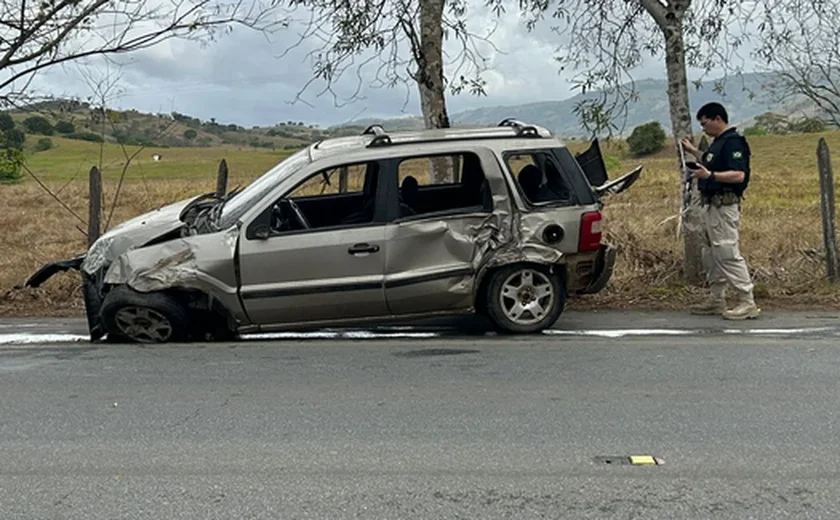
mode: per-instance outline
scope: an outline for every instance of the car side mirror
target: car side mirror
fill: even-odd
[[[269,238],[270,234],[270,229],[268,225],[258,225],[254,230],[253,236],[258,239],[264,240]]]

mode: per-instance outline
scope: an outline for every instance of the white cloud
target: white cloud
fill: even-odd
[[[329,94],[315,97],[323,85],[313,84],[302,102],[291,103],[313,73],[305,56],[313,44],[303,45],[280,60],[276,57],[298,40],[293,30],[277,32],[270,43],[262,34],[238,28],[207,47],[183,40],[168,40],[150,49],[117,58],[123,64],[121,84],[125,94],[114,101],[114,106],[152,112],[176,111],[206,120],[213,117],[218,121],[246,126],[272,124],[279,121],[300,120],[323,126],[344,122],[352,118],[389,117],[420,113],[415,85],[384,89],[363,88],[358,102],[338,108]],[[489,38],[492,43],[479,43],[479,50],[486,59],[486,98],[465,93],[447,98],[451,113],[483,106],[509,105],[563,99],[573,94],[568,81],[573,73],[558,74],[559,66],[554,58],[561,38],[550,29],[551,22],[542,24],[530,33],[525,29],[516,12],[510,11],[498,18],[486,8],[481,0],[474,0],[468,15],[468,25],[474,32],[494,30]],[[35,84],[58,95],[88,96],[90,92],[73,66],[54,68],[40,75]],[[636,79],[665,76],[661,59],[651,59],[635,72]],[[357,85],[352,69],[335,88],[341,95],[350,95]],[[451,55],[458,54],[458,43],[449,41],[445,50]],[[374,67],[369,67],[365,80],[371,80]]]

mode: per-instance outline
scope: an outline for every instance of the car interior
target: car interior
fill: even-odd
[[[292,192],[291,196],[280,200],[275,206],[272,216],[272,229],[278,232],[359,224],[373,221],[377,186],[380,169],[379,162],[370,162],[359,165],[351,165],[351,177],[348,182],[346,170],[342,181],[341,167],[328,170],[306,180]],[[468,153],[444,157],[451,164],[460,165],[459,180],[433,184],[430,180],[432,175],[430,166],[418,169],[416,161],[429,165],[433,162],[433,158],[427,157],[410,159],[415,162],[410,174],[405,175],[406,170],[398,168],[402,178],[399,188],[399,219],[406,219],[432,215],[442,215],[454,212],[492,211],[492,198],[488,183],[477,155]],[[407,164],[404,160],[399,166]]]
[[[272,228],[277,231],[283,231],[330,227],[369,222],[373,220],[374,205],[379,172],[379,162],[369,162],[361,165],[354,165],[349,179],[341,179],[341,168],[332,169],[310,178],[293,191],[291,197],[281,199],[275,207],[272,222]]]
[[[401,162],[398,172],[402,180],[400,184],[400,206],[402,219],[420,216],[439,215],[456,212],[492,211],[492,198],[488,182],[477,155],[469,153],[443,157],[457,165],[461,165],[458,182],[451,178],[449,182],[433,183],[431,168],[424,171],[409,168],[406,161]],[[430,164],[433,158],[422,158]]]
[[[523,194],[531,204],[535,204],[551,202],[572,202],[572,195],[567,183],[554,161],[544,153],[527,153],[507,156],[508,168],[515,173],[517,181]]]

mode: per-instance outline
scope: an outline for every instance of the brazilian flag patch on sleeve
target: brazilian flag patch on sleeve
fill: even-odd
[[[735,159],[740,159],[744,156],[743,155],[742,151],[734,151],[732,156],[734,160]]]

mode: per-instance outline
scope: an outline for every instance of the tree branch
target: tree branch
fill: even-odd
[[[651,16],[659,27],[664,30],[667,26],[667,22],[666,17],[667,13],[666,8],[659,0],[639,0],[640,3]]]

